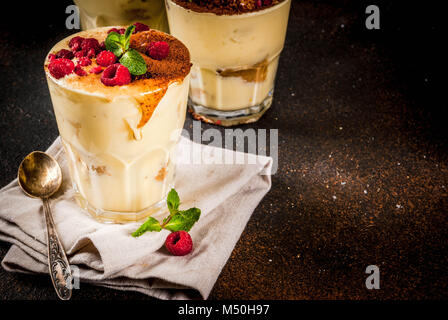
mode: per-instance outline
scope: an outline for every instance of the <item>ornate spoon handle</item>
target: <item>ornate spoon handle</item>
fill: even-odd
[[[58,237],[52,216],[49,201],[48,199],[43,199],[47,233],[48,262],[50,275],[55,289],[60,299],[65,300],[70,300],[72,292],[71,286],[72,282],[72,276],[69,264],[66,255]]]

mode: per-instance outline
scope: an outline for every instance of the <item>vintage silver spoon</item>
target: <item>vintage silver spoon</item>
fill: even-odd
[[[48,262],[50,275],[55,289],[60,299],[67,300],[71,298],[72,290],[71,291],[72,277],[70,267],[63,248],[58,237],[51,212],[49,198],[52,195],[58,190],[62,182],[62,174],[61,169],[57,161],[46,153],[38,151],[34,151],[25,157],[21,163],[18,170],[18,182],[23,191],[29,196],[42,199],[45,216],[47,233]]]

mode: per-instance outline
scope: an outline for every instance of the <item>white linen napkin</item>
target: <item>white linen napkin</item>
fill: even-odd
[[[181,199],[181,209],[196,206],[202,210],[201,218],[190,231],[194,244],[193,252],[183,257],[172,256],[164,247],[164,242],[170,231],[148,232],[136,239],[130,235],[142,222],[123,224],[105,224],[98,222],[77,206],[74,199],[64,151],[59,137],[47,151],[57,159],[63,171],[63,185],[51,201],[53,216],[60,239],[66,251],[70,264],[78,267],[80,282],[87,282],[120,290],[133,290],[161,299],[174,299],[207,298],[252,213],[271,186],[272,158],[242,153],[199,144],[182,137],[179,144],[180,160],[177,167],[175,185]],[[29,273],[48,273],[46,250],[46,231],[41,200],[28,197],[21,191],[16,179],[0,190],[0,240],[10,242],[12,246],[2,261],[3,268],[9,271]],[[201,164],[191,164],[191,156],[201,152],[203,160]],[[244,159],[243,164],[222,164],[222,159],[236,159]]]

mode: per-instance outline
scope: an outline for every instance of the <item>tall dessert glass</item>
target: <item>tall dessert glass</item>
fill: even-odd
[[[146,63],[148,72],[141,76],[132,76],[131,82],[123,85],[105,85],[103,81],[107,68],[121,65],[116,63],[105,69],[98,65],[107,62],[108,55],[104,54],[100,62],[98,51],[102,51],[92,44],[97,51],[96,57],[76,57],[83,55],[82,50],[75,52],[75,57],[68,51],[68,45],[79,41],[93,41],[81,39],[96,39],[100,42],[106,38],[109,28],[99,28],[81,32],[62,40],[53,47],[46,59],[45,68],[48,85],[61,139],[66,152],[71,178],[79,205],[101,221],[122,222],[139,220],[157,212],[164,204],[167,194],[174,184],[176,148],[185,119],[191,62],[188,50],[178,39],[159,31],[153,30],[137,33],[131,36],[130,47],[140,52]],[[152,59],[144,53],[150,43],[163,41],[169,44],[169,55],[161,60]],[[61,77],[56,71],[65,72],[67,68],[55,69],[55,61],[76,65],[75,71]],[[121,80],[122,73],[116,69],[113,80]],[[65,56],[65,60],[58,57]],[[78,46],[73,45],[72,50]]]
[[[237,11],[234,6],[239,1],[212,1],[203,5],[206,1],[166,0],[167,13],[171,34],[183,41],[190,50],[193,63],[190,86],[189,109],[195,118],[220,125],[227,126],[257,121],[272,104],[275,78],[280,54],[284,45],[291,0],[263,1],[246,1],[242,0],[240,5],[252,5],[252,10],[248,6],[244,12]],[[221,8],[215,8],[213,3],[220,3]]]
[[[78,7],[80,12],[81,23],[83,30],[91,29],[104,26],[127,25],[137,21],[142,22],[148,25],[152,28],[166,32],[168,32],[168,26],[164,4],[164,0],[151,0],[149,1],[143,0],[73,0]]]

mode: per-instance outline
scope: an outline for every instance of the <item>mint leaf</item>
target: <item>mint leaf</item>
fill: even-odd
[[[130,42],[130,38],[133,33],[135,29],[135,27],[134,25],[130,25],[126,30],[124,34],[124,46],[125,50],[128,50],[129,48]]]
[[[128,68],[129,72],[133,75],[140,75],[145,74],[147,70],[147,66],[145,61],[138,51],[132,49],[127,50],[120,59],[119,62],[123,65]]]
[[[184,211],[180,211],[172,216],[168,223],[164,227],[164,228],[173,232],[183,230],[187,232],[191,229],[195,222],[199,220],[201,212],[200,209],[194,207]]]
[[[158,232],[164,229],[174,232],[182,230],[188,232],[199,219],[201,214],[201,210],[195,207],[191,208],[187,210],[179,210],[179,206],[180,202],[179,196],[175,189],[171,189],[167,197],[167,205],[171,214],[164,218],[161,225],[158,220],[150,216],[147,221],[140,226],[136,231],[132,233],[132,236],[138,237],[148,231],[154,231]]]
[[[105,41],[105,45],[107,50],[112,52],[116,55],[114,56],[120,57],[124,52],[125,51],[122,44],[121,39],[121,35],[116,32],[110,32]]]
[[[126,51],[125,44],[126,39],[124,35],[125,34],[120,34],[120,36],[119,40],[120,44],[124,50],[125,51]]]
[[[178,194],[175,189],[171,189],[167,197],[167,205],[169,210],[172,215],[176,213],[177,212],[179,207],[180,201]]]
[[[134,232],[132,234],[133,237],[138,237],[148,231],[153,231],[160,232],[162,229],[160,225],[158,220],[152,217],[149,217],[145,223],[144,223]]]

